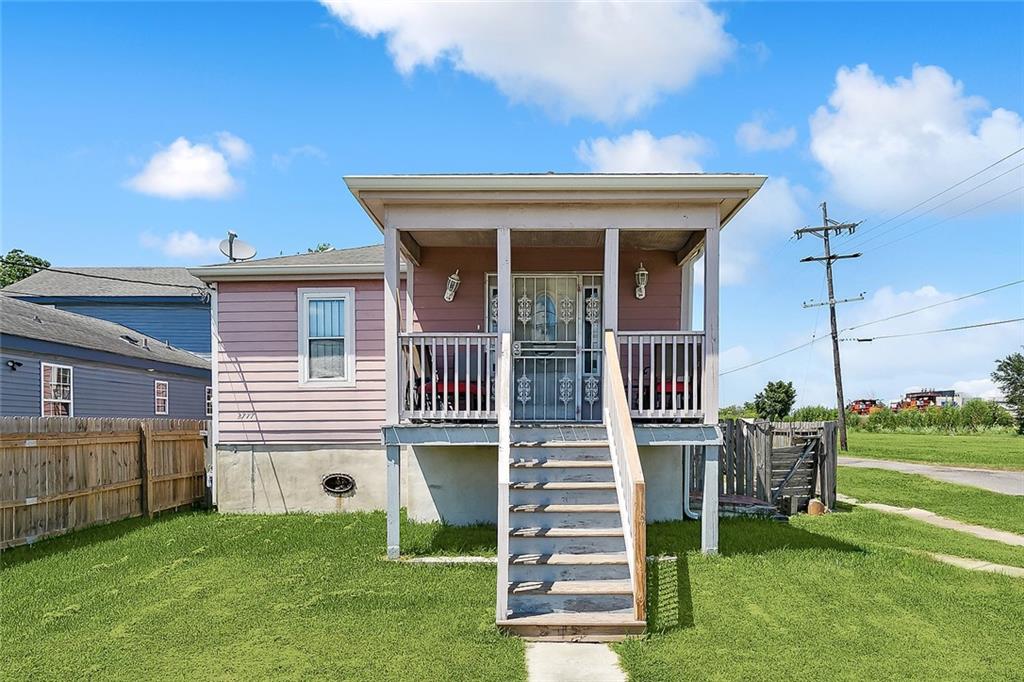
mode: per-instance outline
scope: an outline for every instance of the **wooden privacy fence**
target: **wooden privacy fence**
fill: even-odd
[[[741,505],[745,502],[764,502],[789,513],[806,504],[808,498],[817,497],[830,509],[834,508],[836,497],[836,422],[776,422],[728,420],[721,423],[724,443],[720,453],[719,499]],[[703,490],[703,448],[690,448],[690,482],[689,491],[691,507],[695,509]]]
[[[205,446],[206,422],[197,420],[42,417],[0,417],[0,549],[27,543],[90,526],[164,511],[203,501],[205,494]]]

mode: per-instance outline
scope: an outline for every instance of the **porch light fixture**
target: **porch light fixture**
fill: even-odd
[[[638,300],[643,300],[646,296],[646,289],[649,279],[649,273],[644,267],[642,261],[635,273],[635,280],[636,284],[635,295]]]
[[[446,290],[443,297],[446,302],[451,302],[454,298],[461,281],[459,275],[459,271],[458,269],[448,277],[447,282]]]

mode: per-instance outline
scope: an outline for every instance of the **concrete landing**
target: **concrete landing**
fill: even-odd
[[[529,682],[626,682],[627,677],[620,667],[617,655],[605,644],[578,643],[526,642],[526,662]]]

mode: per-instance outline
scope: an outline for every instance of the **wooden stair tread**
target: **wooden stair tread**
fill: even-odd
[[[541,459],[516,459],[511,462],[511,468],[611,468],[611,461],[583,460]]]
[[[523,490],[615,490],[616,486],[614,482],[586,482],[562,481],[532,482],[528,481],[526,482],[515,482],[510,484],[510,489]]]
[[[609,448],[608,440],[580,440],[578,441],[549,441],[537,442],[525,441],[511,442],[509,447],[522,449],[533,448]]]
[[[533,554],[514,554],[510,556],[509,563],[515,565],[627,565],[627,558],[624,552],[618,553],[569,553]]]
[[[616,502],[608,504],[514,504],[509,507],[509,512],[528,513],[619,513],[619,506]]]
[[[508,592],[515,595],[633,595],[632,582],[626,578],[622,580],[568,580],[546,581],[515,581],[509,583]]]
[[[626,627],[646,627],[646,621],[632,619],[632,613],[610,612],[601,612],[560,613],[534,613],[510,614],[506,619],[498,621],[497,625],[536,625],[559,626],[597,625],[614,625]]]
[[[509,536],[520,538],[536,538],[540,537],[555,538],[582,538],[605,537],[623,537],[624,533],[621,528],[557,528],[535,527],[510,528]]]

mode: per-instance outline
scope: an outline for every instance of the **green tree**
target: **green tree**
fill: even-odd
[[[1017,352],[997,361],[995,370],[991,375],[993,380],[1000,388],[1008,404],[1012,406],[1016,414],[1018,432],[1024,435],[1024,354]]]
[[[780,380],[768,383],[763,391],[755,395],[754,406],[758,417],[771,421],[779,421],[789,414],[796,400],[796,392],[792,382],[784,382]]]
[[[11,249],[3,258],[0,268],[0,287],[5,287],[33,275],[38,269],[50,267],[50,262],[38,257],[26,253],[19,249]]]
[[[318,253],[323,252],[335,250],[334,249],[333,245],[329,243],[319,243],[313,248],[308,248],[306,253]]]

